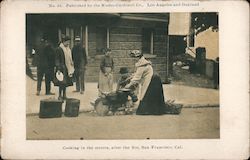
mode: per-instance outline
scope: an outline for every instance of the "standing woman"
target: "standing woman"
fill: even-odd
[[[129,88],[134,85],[137,84],[141,84],[141,90],[139,99],[140,101],[138,108],[136,112],[137,115],[160,115],[164,114],[165,108],[165,103],[162,84],[161,80],[159,76],[153,74],[153,70],[151,62],[145,59],[140,51],[136,50],[132,51],[130,55],[135,58],[136,58],[137,61],[135,65],[136,69],[136,71],[131,81],[125,88]]]
[[[62,42],[56,50],[55,60],[56,72],[56,77],[54,81],[54,85],[57,86],[59,86],[59,95],[58,99],[61,100],[66,99],[66,88],[69,86],[73,86],[72,78],[74,71],[74,66],[72,58],[71,50],[69,47],[70,42],[70,38],[66,36],[62,40]]]
[[[103,52],[105,54],[104,57],[102,57],[100,65],[99,81],[98,82],[99,96],[103,94],[101,93],[108,93],[113,91],[113,77],[114,63],[113,59],[110,54],[111,54],[111,49],[107,48],[108,49],[104,49]]]

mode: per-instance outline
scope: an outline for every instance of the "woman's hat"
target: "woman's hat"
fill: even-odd
[[[66,36],[62,38],[62,42],[64,42],[70,40],[71,40],[69,36]]]
[[[128,68],[126,67],[121,67],[119,72],[120,74],[124,74],[128,73]]]
[[[133,57],[139,57],[143,54],[139,51],[141,50],[134,50],[130,51],[130,56]]]

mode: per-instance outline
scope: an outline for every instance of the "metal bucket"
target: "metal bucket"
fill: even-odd
[[[80,114],[79,113],[80,100],[71,98],[69,99],[67,99],[66,102],[65,110],[64,115],[67,117],[76,117]]]

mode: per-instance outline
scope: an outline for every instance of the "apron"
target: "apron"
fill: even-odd
[[[103,93],[109,93],[113,91],[113,77],[112,68],[110,67],[105,67],[105,73],[108,73],[108,75],[105,75],[101,70],[99,73],[99,79],[98,83],[99,91],[99,95],[101,95]]]

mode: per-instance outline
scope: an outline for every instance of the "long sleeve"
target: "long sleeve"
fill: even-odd
[[[100,66],[100,70],[104,73],[105,73],[105,59],[104,56],[101,60]]]
[[[80,61],[79,57],[80,58],[77,52],[78,52],[77,49],[77,48],[75,45],[72,50],[72,59],[74,63],[74,67],[77,68],[79,67],[79,59]]]
[[[61,70],[62,71],[63,70],[62,59],[61,54],[61,50],[58,48],[57,47],[55,54],[55,65],[57,70]]]
[[[121,79],[119,79],[117,83],[116,91],[117,90],[118,91],[119,90],[121,85],[120,84]]]
[[[114,63],[113,58],[111,58],[112,68],[111,66],[112,70],[113,72],[114,70]]]
[[[58,68],[60,66],[60,62],[59,57],[60,53],[59,49],[56,49],[55,56],[55,66]]]
[[[55,65],[55,51],[51,46],[47,46],[45,49],[45,52],[47,55],[48,66],[51,68],[53,68]]]
[[[139,84],[142,78],[142,76],[144,72],[145,68],[143,67],[138,67],[136,70],[136,71],[133,76],[133,77],[128,85],[126,85],[126,88],[128,88],[136,84]]]
[[[139,83],[145,70],[145,68],[143,67],[138,67],[136,70],[136,71],[132,79],[130,80],[134,83]]]

